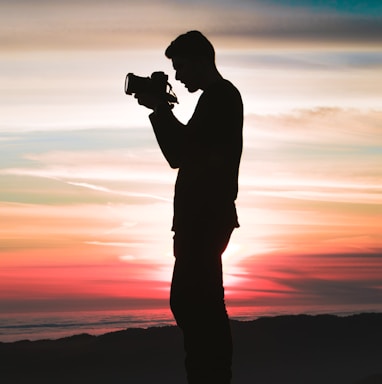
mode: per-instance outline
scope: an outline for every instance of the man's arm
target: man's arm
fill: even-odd
[[[167,104],[163,104],[158,106],[149,116],[157,141],[164,156],[172,168],[179,168],[181,161],[181,154],[183,153],[184,131],[185,126],[176,118]]]
[[[184,130],[185,126],[177,120],[177,118],[172,114],[171,108],[167,102],[161,98],[158,98],[155,94],[145,93],[136,93],[135,96],[139,104],[153,110],[153,111],[149,116],[157,141],[164,156],[172,168],[179,168],[180,164],[183,145]]]

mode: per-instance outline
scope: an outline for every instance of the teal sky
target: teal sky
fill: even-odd
[[[287,7],[307,8],[319,11],[332,11],[345,14],[365,15],[376,16],[381,16],[382,10],[382,3],[378,0],[371,0],[367,1],[357,0],[310,0],[312,1],[304,0],[289,0],[285,1],[279,0],[263,0],[262,3],[267,4],[274,4],[280,6]]]

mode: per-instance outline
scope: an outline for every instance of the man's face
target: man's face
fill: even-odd
[[[189,92],[193,93],[200,89],[200,74],[199,67],[196,61],[179,57],[172,58],[173,67],[176,73],[175,76],[176,80],[179,80],[187,88]]]

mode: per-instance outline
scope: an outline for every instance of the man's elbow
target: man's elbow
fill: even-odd
[[[180,162],[179,157],[178,155],[173,153],[169,151],[163,154],[165,154],[165,157],[168,163],[172,169],[176,169],[180,167]]]
[[[180,167],[179,162],[175,161],[168,161],[169,164],[172,169],[178,169]]]

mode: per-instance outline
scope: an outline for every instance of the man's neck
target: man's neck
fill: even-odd
[[[221,75],[216,68],[212,68],[206,72],[205,75],[201,89],[204,91],[205,90],[212,84],[222,79],[222,77]]]

